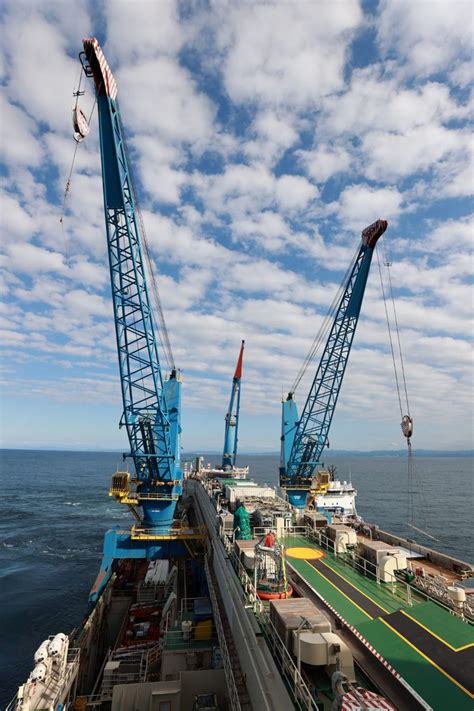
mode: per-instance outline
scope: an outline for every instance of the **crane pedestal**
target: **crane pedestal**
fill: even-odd
[[[136,525],[130,530],[126,530],[115,527],[106,532],[104,538],[103,555],[100,571],[89,595],[89,604],[95,604],[110,578],[113,572],[113,564],[115,560],[124,559],[144,559],[149,560],[190,557],[189,541],[204,541],[207,534],[204,528],[173,527],[168,529],[151,529]]]

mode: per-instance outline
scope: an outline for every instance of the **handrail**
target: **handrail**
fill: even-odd
[[[267,643],[274,656],[278,647],[279,660],[281,664],[281,673],[289,684],[294,700],[302,711],[307,711],[311,709],[319,709],[289,653],[269,618],[264,605],[259,599],[253,582],[238,557],[229,538],[224,531],[221,531],[220,537],[225,547],[231,562],[239,578],[243,588],[248,607],[252,607],[255,616],[263,632]]]
[[[416,584],[401,580],[389,572],[388,574],[393,580],[383,589],[412,607],[413,603],[413,596],[418,595],[426,600],[434,602],[445,609],[451,614],[457,614],[453,607],[445,603],[441,598],[434,595],[430,595],[428,591],[422,589]],[[371,573],[379,580],[378,570],[379,566],[355,553],[356,558],[365,561],[365,566],[354,559],[354,565],[343,556],[337,554],[337,559],[348,567],[358,569],[362,575],[367,576],[367,568],[372,568]],[[334,543],[321,532],[317,532],[308,528],[306,536],[308,540],[316,542],[320,546],[329,550],[334,550]],[[462,617],[458,615],[458,618],[467,624],[474,625],[474,619],[470,617],[469,605],[465,603],[464,612],[468,612]],[[405,594],[401,594],[403,590]]]
[[[273,655],[277,654],[281,664],[281,672],[287,681],[293,695],[295,703],[301,711],[309,711],[313,710],[318,711],[319,708],[310,690],[298,669],[289,651],[282,640],[269,617],[267,609],[262,615],[259,621],[267,641],[272,651]]]
[[[218,639],[223,661],[227,685],[229,693],[229,698],[231,711],[241,711],[241,706],[230,657],[221,618],[220,611],[214,586],[212,579],[207,556],[204,559],[204,564],[211,603],[213,610]]]

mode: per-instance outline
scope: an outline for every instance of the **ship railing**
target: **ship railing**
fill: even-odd
[[[411,606],[422,599],[432,601],[444,608],[451,614],[455,614],[466,623],[474,625],[474,610],[468,600],[465,602],[461,610],[462,616],[455,610],[445,585],[438,584],[431,576],[423,577],[418,576],[411,582],[402,580],[394,574],[387,573],[390,578],[390,582],[384,584],[384,590],[400,600],[405,604]],[[379,566],[353,551],[349,555],[336,553],[333,541],[321,532],[307,527],[307,539],[332,552],[337,559],[345,565],[357,570],[363,575],[371,577],[381,584]]]
[[[306,526],[285,526],[278,530],[278,537],[282,538],[294,536],[298,536],[307,537],[307,533],[308,529]],[[259,526],[253,527],[253,534],[256,539],[267,534],[268,533],[276,531],[276,527],[268,525],[269,526]]]
[[[263,608],[263,604],[257,596],[254,580],[249,575],[247,571],[241,562],[238,556],[231,538],[224,532],[221,532],[221,539],[223,542],[230,561],[239,579],[243,589],[245,597],[245,603],[247,608],[252,608],[255,614],[259,613]]]
[[[230,552],[229,557],[238,576],[245,594],[246,604],[247,607],[251,607],[256,614],[260,613],[263,608],[263,604],[258,597],[256,590],[255,583],[249,575],[247,571],[239,559],[237,554],[234,550]]]
[[[457,610],[452,600],[449,595],[446,585],[438,583],[435,579],[430,576],[422,577],[416,575],[410,586],[417,596],[421,596],[426,599],[433,600],[439,605],[443,607],[463,621],[468,624],[474,625],[474,610],[473,603],[467,599]]]
[[[229,697],[229,706],[232,711],[241,711],[241,705],[233,670],[232,662],[229,653],[220,613],[218,601],[212,580],[208,561],[206,556],[204,560],[206,576],[208,585],[209,595],[214,615],[214,619],[221,652]]]
[[[203,600],[205,596],[197,596],[195,597],[189,597],[181,599],[180,614],[180,622],[182,619],[183,613],[193,612],[194,606],[194,602],[197,600]]]
[[[75,647],[69,647],[65,662],[65,671],[50,677],[46,683],[44,690],[44,696],[48,696],[48,704],[55,708],[59,701],[65,695],[72,684],[79,670],[80,649]],[[16,711],[20,700],[18,692],[7,706],[4,711]],[[50,636],[49,639],[52,640],[54,636]]]
[[[164,648],[174,649],[178,648],[180,649],[189,647],[190,648],[194,647],[197,641],[204,643],[205,642],[210,646],[215,646],[219,641],[217,633],[215,629],[216,625],[215,620],[214,621],[213,630],[209,638],[200,640],[198,639],[200,630],[196,624],[189,628],[189,637],[188,635],[188,631],[186,631],[186,638],[181,629],[169,629],[164,637]]]
[[[18,693],[17,693],[5,708],[5,711],[14,711],[16,710],[18,706],[19,698]]]
[[[166,596],[165,594],[166,590],[166,584],[162,583],[150,584],[149,583],[145,584],[141,581],[136,588],[137,601],[135,604],[138,606],[150,606],[164,604]]]
[[[87,697],[87,706],[97,706],[104,702],[108,702],[112,700],[114,687],[118,685],[144,682],[146,678],[144,674],[144,669],[141,663],[136,670],[122,673],[118,672],[114,672],[109,678],[103,679],[99,694]]]
[[[319,708],[313,695],[298,669],[291,655],[270,619],[267,610],[264,610],[260,616],[259,622],[274,659],[278,661],[281,675],[283,676],[292,695],[296,707],[302,711],[318,711]]]
[[[144,526],[133,525],[131,529],[131,535],[132,539],[155,540],[180,540],[191,539],[202,540],[206,538],[207,532],[206,527],[200,527],[180,526],[175,528],[171,528],[166,531],[161,531],[158,529],[143,527]]]

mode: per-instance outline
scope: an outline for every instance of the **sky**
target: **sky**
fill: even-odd
[[[71,111],[79,79],[81,38],[96,36],[117,81],[119,103],[175,360],[183,375],[183,449],[219,450],[223,444],[224,417],[241,339],[246,338],[239,439],[242,452],[279,450],[281,398],[286,395],[338,289],[360,240],[361,229],[381,217],[390,224],[374,258],[354,343],[329,437],[332,449],[401,449],[404,444],[378,264],[387,290],[389,263],[414,432],[413,448],[465,450],[473,446],[472,328],[473,144],[471,132],[473,12],[472,2],[407,0],[372,2],[354,0],[270,2],[74,0],[31,2],[1,2],[1,310],[2,446],[126,450],[125,433],[118,428],[121,406],[103,212],[97,114],[92,114],[90,135],[78,146],[62,225],[64,193],[74,153]],[[294,396],[301,408],[317,368],[312,365]],[[87,115],[94,101],[92,81],[86,80],[80,104]]]

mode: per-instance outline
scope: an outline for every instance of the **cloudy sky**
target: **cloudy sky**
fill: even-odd
[[[63,226],[60,222],[64,191],[74,151],[71,122],[72,92],[77,87],[81,38],[96,35],[116,76],[119,100],[176,362],[184,374],[184,449],[220,449],[230,385],[241,338],[246,338],[240,438],[241,450],[278,450],[281,398],[289,389],[348,267],[363,228],[381,216],[389,220],[385,241],[378,249],[385,282],[389,259],[414,426],[413,447],[449,449],[472,448],[472,237],[473,142],[470,134],[473,6],[471,2],[317,0],[313,2],[135,1],[3,1],[2,6],[1,188],[3,445],[19,447],[126,448],[123,431],[118,431],[121,406],[108,275],[96,114],[88,138],[79,146]],[[375,257],[353,349],[330,437],[333,449],[390,449],[404,447],[377,261]],[[94,103],[90,79],[81,104],[87,114]],[[296,391],[302,407],[314,368]]]

